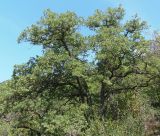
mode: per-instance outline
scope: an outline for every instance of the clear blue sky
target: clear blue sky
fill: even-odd
[[[25,43],[18,45],[17,42],[17,38],[20,32],[25,28],[36,22],[41,16],[44,10],[48,8],[56,12],[64,12],[68,10],[75,11],[78,15],[83,16],[87,16],[93,13],[95,9],[100,9],[104,10],[108,7],[116,7],[121,3],[126,10],[126,14],[127,18],[128,18],[137,13],[140,17],[148,22],[152,27],[152,29],[160,29],[160,15],[159,17],[160,9],[160,0],[2,0],[0,3],[0,82],[5,80],[10,79],[12,72],[14,64],[20,64],[25,62],[31,57],[37,54],[41,54],[41,49]]]

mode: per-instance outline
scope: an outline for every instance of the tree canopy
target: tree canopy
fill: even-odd
[[[160,101],[160,74],[159,35],[157,32],[154,38],[150,39],[146,38],[145,33],[148,28],[147,23],[141,20],[137,15],[133,16],[131,20],[124,21],[125,10],[120,6],[116,8],[109,8],[105,11],[96,10],[95,13],[87,18],[80,17],[73,12],[67,12],[58,14],[50,10],[46,10],[40,20],[23,31],[18,38],[18,42],[28,42],[35,46],[42,46],[43,55],[30,58],[27,62],[21,65],[15,65],[13,73],[12,79],[0,84],[0,135],[5,136],[9,135],[14,136],[93,136],[105,136],[109,135],[122,136],[126,136],[130,135],[137,136],[141,136],[146,134],[147,120],[155,115],[159,115]]]

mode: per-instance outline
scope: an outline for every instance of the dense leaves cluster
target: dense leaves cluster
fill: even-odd
[[[147,128],[145,122],[155,114],[159,114],[154,111],[160,106],[160,95],[159,91],[160,87],[160,78],[159,39],[158,33],[154,40],[147,40],[144,35],[144,31],[148,28],[146,22],[142,21],[135,15],[131,20],[124,22],[123,19],[126,11],[121,7],[116,8],[110,8],[104,12],[98,10],[91,16],[86,19],[79,17],[74,12],[69,12],[58,14],[46,9],[43,17],[36,24],[29,27],[22,32],[18,38],[18,42],[29,42],[34,45],[43,47],[43,55],[34,57],[24,64],[15,66],[12,79],[1,84],[0,87],[0,135],[7,136],[7,135],[16,136],[98,136],[114,135],[120,136],[137,135],[141,136],[145,134],[145,128]],[[84,28],[87,33],[84,35]]]

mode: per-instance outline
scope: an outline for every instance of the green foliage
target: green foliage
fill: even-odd
[[[147,28],[146,22],[142,21],[136,16],[132,19],[126,22],[123,21],[125,11],[121,6],[117,8],[110,8],[104,12],[97,10],[94,15],[85,19],[77,16],[74,12],[69,12],[58,14],[48,10],[44,11],[44,16],[35,24],[23,31],[18,38],[18,42],[29,42],[34,45],[41,45],[43,48],[43,55],[31,58],[27,63],[20,65],[15,65],[12,78],[11,80],[0,84],[0,135],[23,136],[101,136],[129,136],[140,136],[145,135],[145,122],[151,115],[155,113],[152,106],[156,103],[160,104],[159,85],[160,80],[159,75],[160,71],[159,66],[159,56],[151,48],[152,41],[145,38],[143,33]],[[83,27],[93,32],[94,34],[83,36],[81,29]],[[95,57],[90,57],[91,54]]]

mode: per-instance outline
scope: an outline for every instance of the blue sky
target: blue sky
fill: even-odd
[[[126,19],[137,13],[142,19],[147,21],[150,26],[152,26],[152,30],[160,30],[160,15],[159,17],[160,9],[160,0],[13,0],[15,1],[9,0],[4,0],[0,2],[0,82],[11,78],[12,71],[15,64],[20,64],[24,63],[31,57],[41,53],[41,48],[30,45],[27,43],[23,43],[19,45],[17,43],[17,38],[20,32],[27,27],[39,20],[42,15],[43,11],[48,8],[56,12],[64,12],[70,10],[75,12],[81,16],[87,16],[93,13],[95,9],[100,9],[104,10],[108,7],[115,7],[121,4],[126,10]]]

